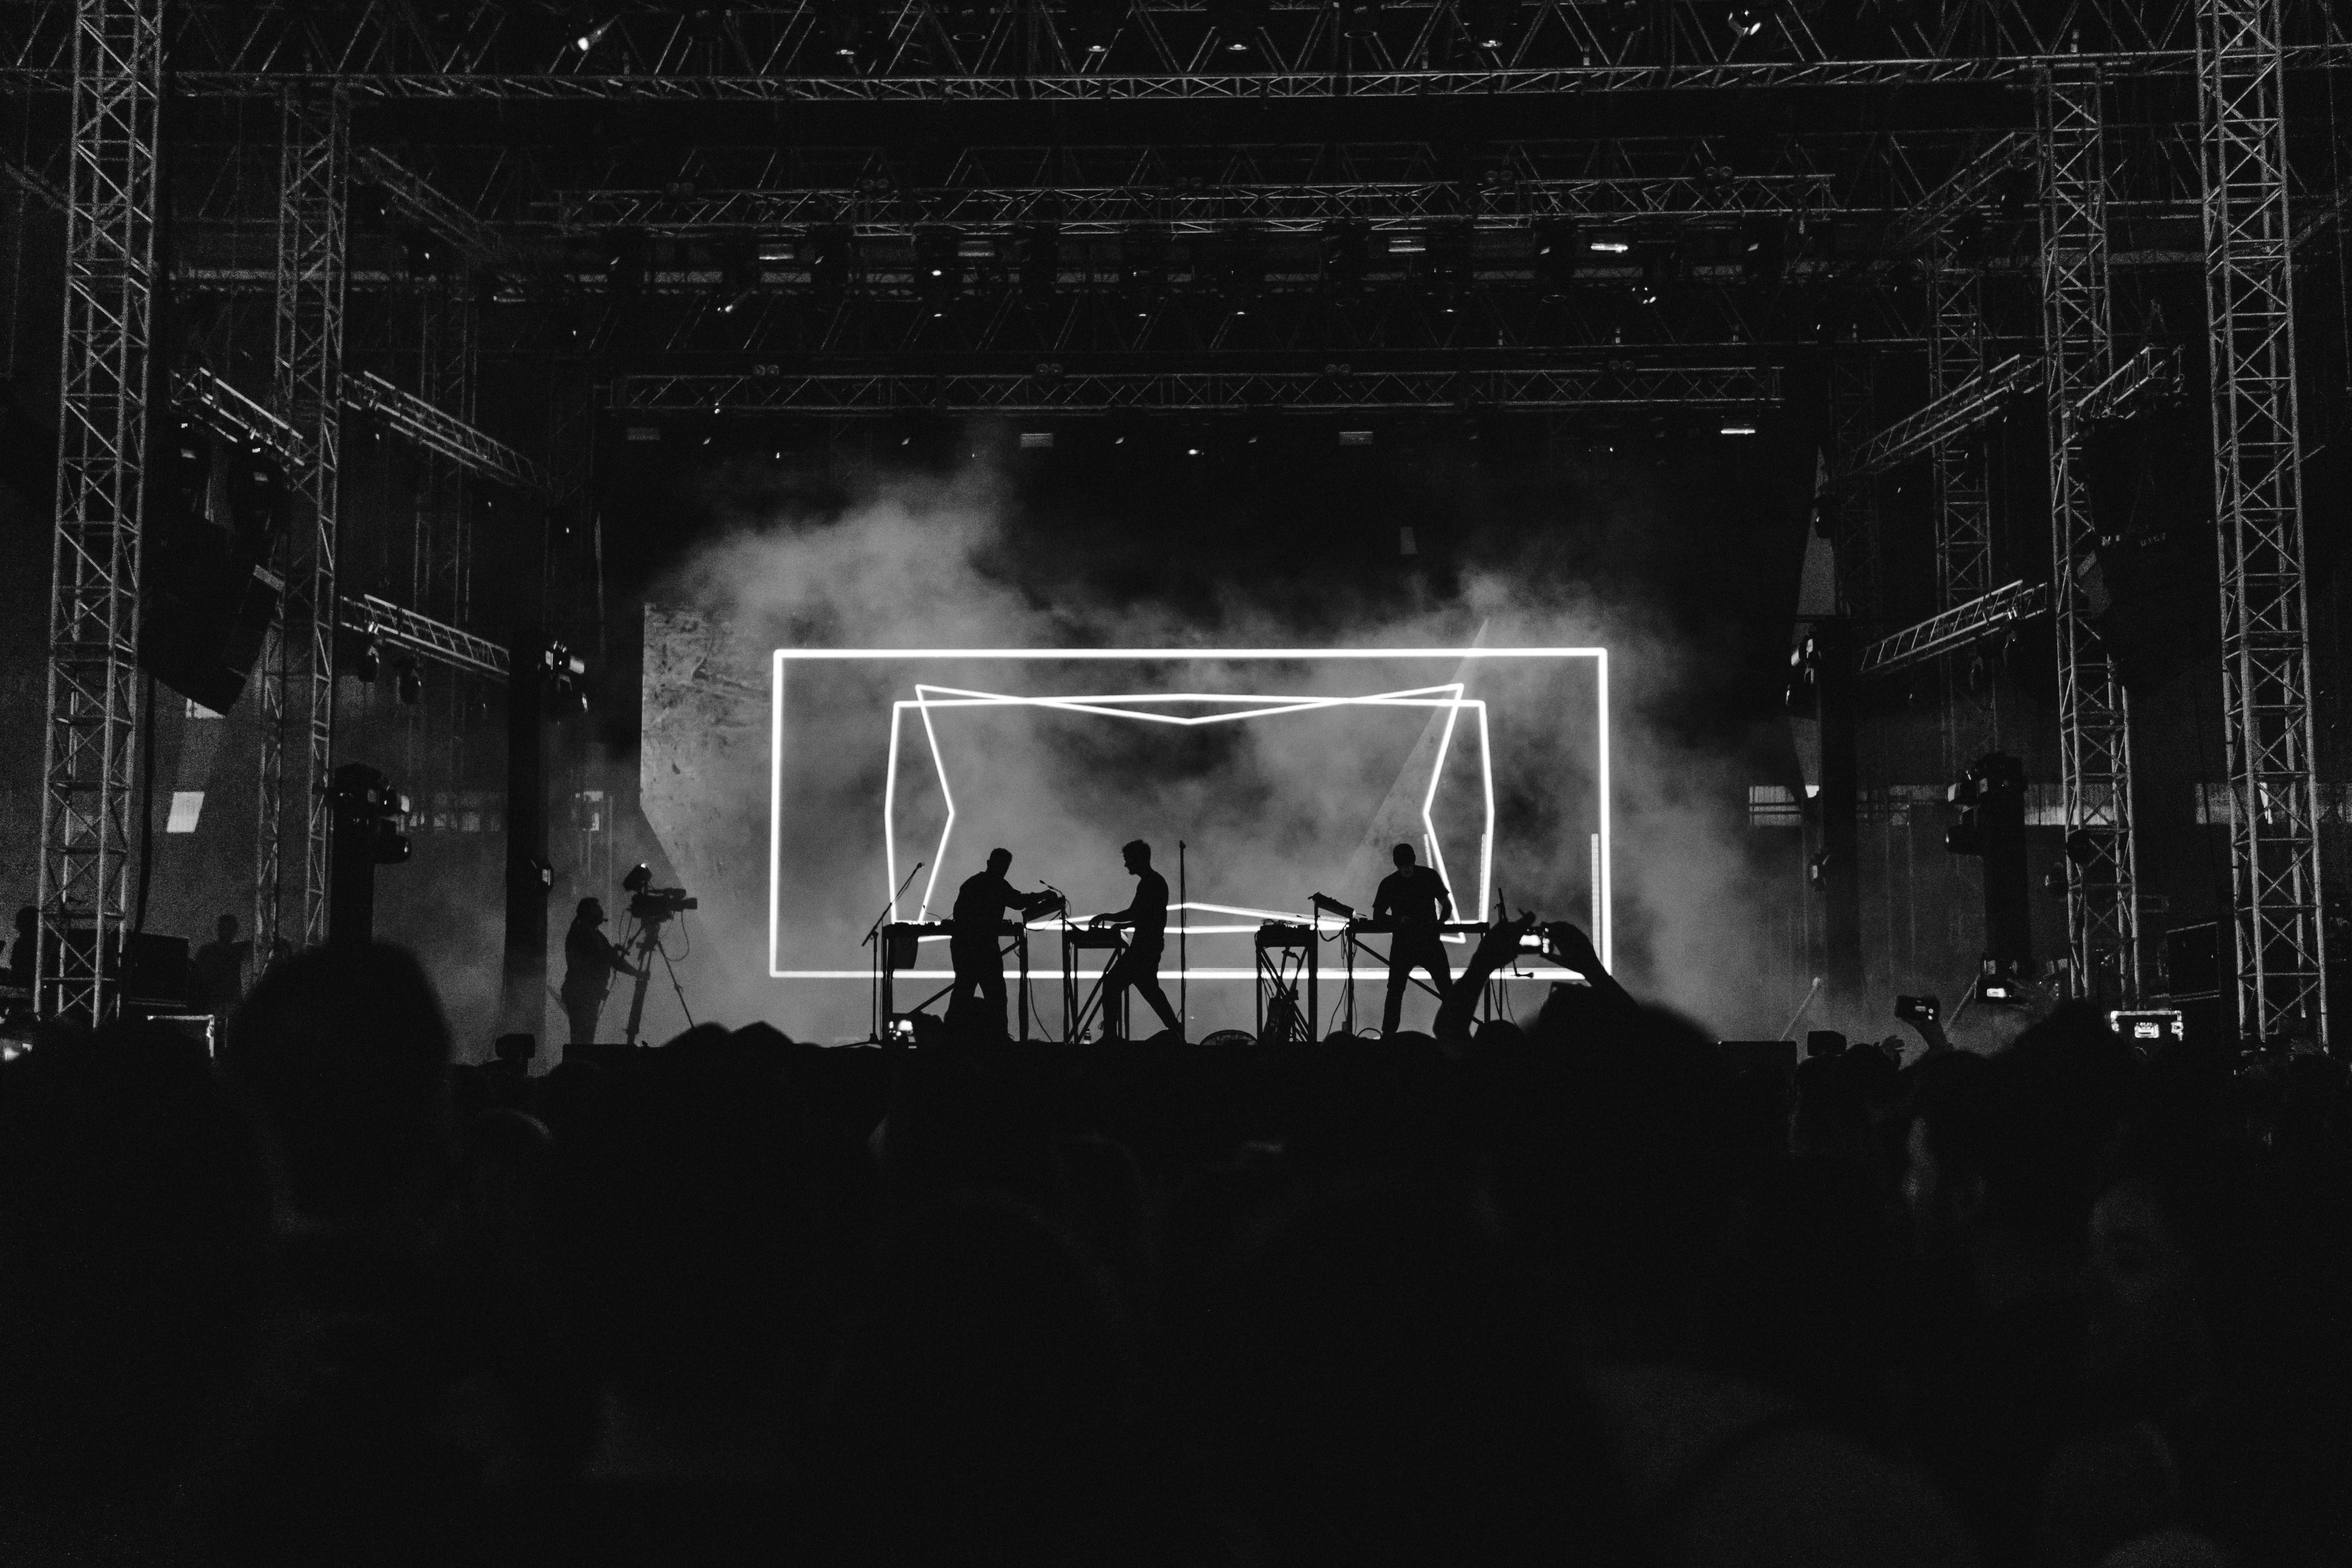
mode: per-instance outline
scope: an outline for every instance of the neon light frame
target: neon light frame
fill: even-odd
[[[960,661],[1184,663],[1256,661],[1314,662],[1381,660],[1591,659],[1595,667],[1598,818],[1601,850],[1595,943],[1604,966],[1613,965],[1613,862],[1612,831],[1608,649],[1599,647],[1538,647],[1202,648],[1021,649],[999,648],[775,648],[772,681],[768,956],[771,979],[871,979],[871,970],[805,970],[778,968],[785,672],[787,662]],[[893,703],[893,773],[899,716],[908,705],[923,709],[927,726],[929,706],[1049,706],[1134,718],[1133,712],[1101,709],[1102,696],[1019,699],[967,693],[951,704],[944,700]],[[1301,705],[1269,709],[1268,713],[1325,707],[1410,705],[1396,699],[1458,689],[1454,682],[1363,698],[1293,699],[1191,694],[1189,700]],[[1254,977],[1255,970],[1187,970],[1188,978],[1231,979]],[[1458,699],[1409,704],[1449,707],[1448,742],[1454,714],[1475,700]],[[1188,904],[1180,908],[1261,917],[1274,912]],[[1119,701],[1186,700],[1182,694],[1155,694]],[[1492,857],[1491,816],[1482,854]],[[1424,800],[1424,822],[1438,774],[1433,768],[1433,789]],[[1491,767],[1485,782],[1491,801]],[[909,978],[925,977],[929,972],[913,971]]]

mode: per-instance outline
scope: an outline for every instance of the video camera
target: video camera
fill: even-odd
[[[698,899],[688,896],[682,888],[656,888],[650,886],[651,873],[648,865],[640,862],[623,879],[622,888],[631,895],[627,911],[633,918],[650,924],[665,921],[684,911],[698,908]]]

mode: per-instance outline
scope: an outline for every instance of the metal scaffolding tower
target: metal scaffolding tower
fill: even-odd
[[[1937,612],[1948,612],[1980,598],[1993,590],[1990,492],[1984,444],[1969,430],[1955,432],[1932,445],[1930,462]],[[1984,372],[1989,362],[1980,279],[1947,229],[1932,244],[1928,273],[1930,332],[1928,362],[1932,401],[1953,398]],[[1958,660],[1946,659],[1943,665],[1942,742],[1946,777],[1956,780],[1976,755],[1994,747],[1998,731],[1990,711],[1977,714]]]
[[[415,500],[410,602],[423,611],[462,626],[469,621],[471,542],[464,494],[465,473],[458,464],[428,448],[421,458],[423,472]],[[457,279],[419,293],[419,397],[470,426],[475,417],[476,300],[470,282]]]
[[[2130,1005],[2137,995],[2139,952],[2127,700],[2113,663],[2093,628],[2081,578],[2098,547],[2084,458],[2085,395],[2101,385],[2112,367],[2101,80],[2095,68],[2063,64],[2045,72],[2037,96],[2042,170],[2041,274],[2053,552],[2052,607],[2056,635],[2063,816],[2066,835],[2068,947],[2079,994]]]
[[[261,682],[262,739],[257,848],[255,940],[265,962],[281,940],[301,945],[324,940],[327,906],[331,810],[326,787],[331,770],[340,443],[349,108],[342,88],[304,83],[283,93],[274,379],[275,410],[299,433],[306,458],[290,477],[297,503],[285,561],[289,604]],[[289,730],[300,734],[298,819],[302,823],[302,892],[299,924],[289,933],[281,914],[286,752]]]
[[[2205,238],[2223,647],[2222,693],[2231,795],[2231,834],[2239,1028],[2266,1037],[2294,1033],[2324,1037],[2326,1022],[2326,957],[2313,744],[2312,704],[2279,17],[2277,0],[2202,0],[2200,38]]]
[[[106,1008],[110,957],[127,926],[137,699],[136,640],[157,195],[157,116],[163,61],[159,0],[80,0],[75,15],[59,435],[44,754],[37,989],[38,1005],[58,1016],[99,1022]]]

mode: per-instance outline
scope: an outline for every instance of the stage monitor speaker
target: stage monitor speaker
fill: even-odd
[[[135,933],[126,936],[119,987],[125,997],[184,1005],[190,1001],[192,969],[188,939],[153,933]]]
[[[197,525],[164,531],[154,542],[148,565],[139,658],[141,667],[177,692],[215,712],[226,712],[238,701],[277,615],[283,594],[281,578],[230,550],[220,531]]]

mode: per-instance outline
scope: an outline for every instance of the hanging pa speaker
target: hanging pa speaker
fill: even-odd
[[[227,712],[240,698],[283,599],[283,581],[273,573],[228,549],[217,530],[187,529],[163,531],[152,542],[145,564],[139,665],[178,693],[216,712]]]

